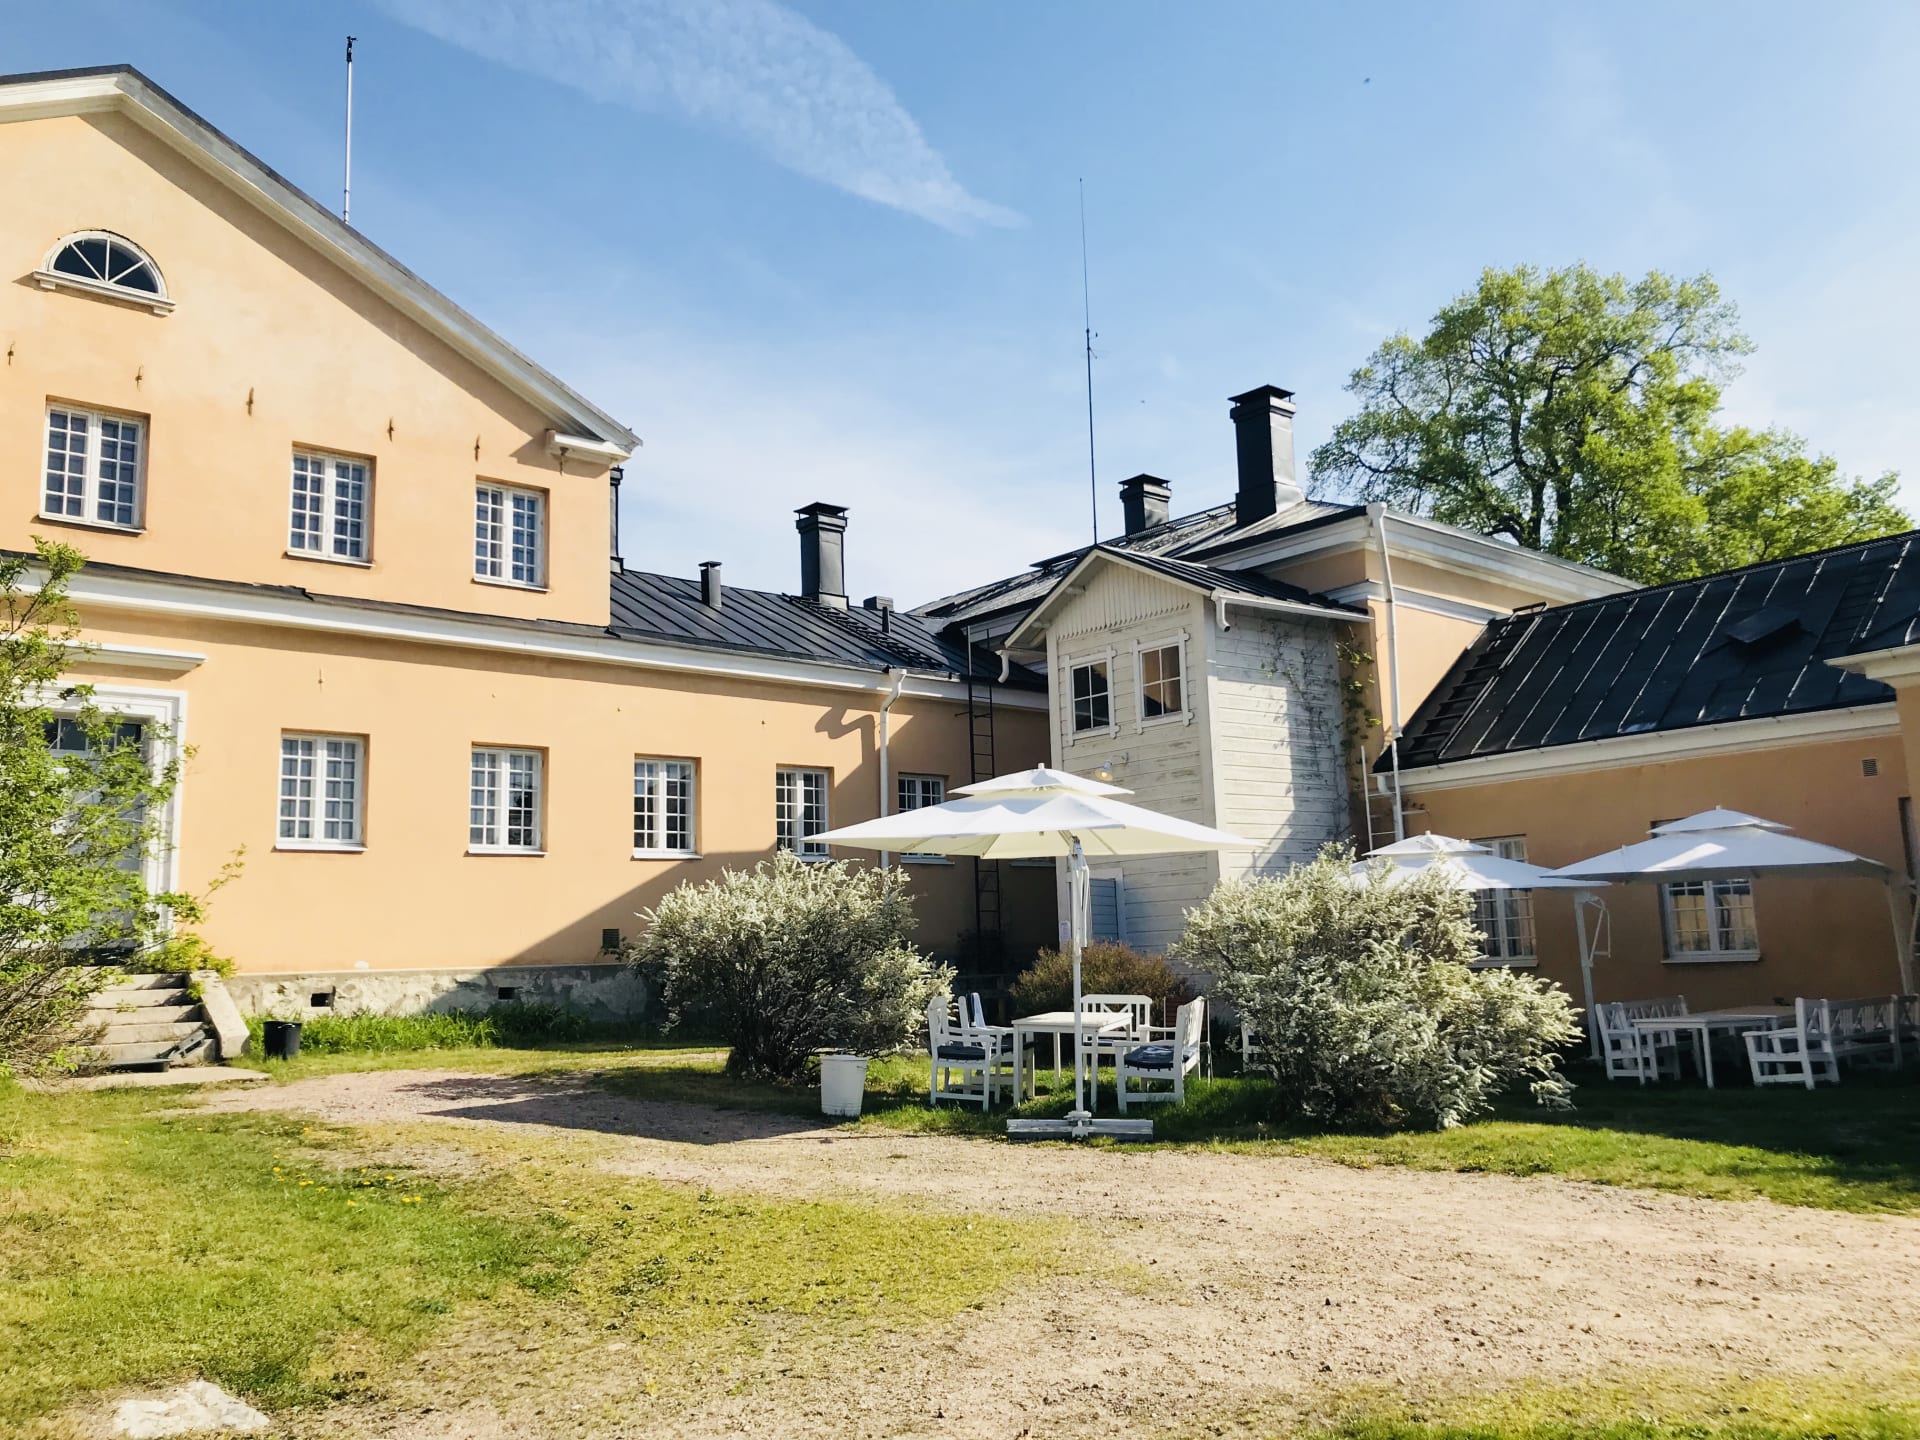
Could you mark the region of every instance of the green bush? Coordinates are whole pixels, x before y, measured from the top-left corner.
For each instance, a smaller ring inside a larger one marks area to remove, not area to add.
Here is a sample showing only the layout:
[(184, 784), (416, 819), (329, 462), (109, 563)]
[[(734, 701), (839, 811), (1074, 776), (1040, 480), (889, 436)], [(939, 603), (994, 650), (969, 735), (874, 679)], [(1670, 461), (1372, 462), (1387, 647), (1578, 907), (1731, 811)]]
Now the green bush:
[(1512, 970), (1469, 968), (1484, 942), (1472, 922), (1472, 900), (1437, 871), (1391, 879), (1382, 867), (1357, 884), (1350, 881), (1351, 847), (1329, 846), (1315, 861), (1277, 878), (1224, 883), (1190, 913), (1175, 957), (1216, 976), (1216, 993), (1239, 1010), (1266, 1047), (1253, 1066), (1275, 1078), (1282, 1098), (1311, 1119), (1338, 1124), (1395, 1125), (1415, 1117), (1445, 1129), (1487, 1109), (1502, 1090), (1524, 1079), (1541, 1104), (1566, 1105), (1571, 1087), (1558, 1069), (1558, 1049), (1578, 1036), (1573, 1004), (1554, 984)]
[[(1083, 993), (1143, 994), (1153, 1001), (1154, 1023), (1170, 1023), (1171, 1014), (1197, 994), (1191, 980), (1161, 955), (1139, 952), (1123, 944), (1100, 941), (1083, 946), (1082, 965)], [(1016, 980), (1010, 990), (1017, 1015), (1071, 1009), (1071, 965), (1068, 953), (1043, 948), (1033, 965)]]
[(921, 955), (910, 942), (915, 924), (907, 878), (901, 869), (856, 868), (844, 862), (810, 863), (784, 852), (748, 871), (731, 870), (704, 884), (683, 883), (642, 916), (647, 928), (626, 949), (626, 958), (656, 983), (672, 1025), (687, 1023), (709, 1028), (729, 1045), (728, 1073), (738, 1078), (794, 1082), (803, 1078), (813, 1051), (830, 1048), (874, 1056), (903, 1049), (919, 1035), (927, 1003), (947, 990), (952, 972)]
[[(523, 1047), (588, 1039), (600, 1028), (579, 1013), (554, 1004), (514, 1001), (485, 1011), (453, 1011), (408, 1015), (379, 1015), (322, 1016), (302, 1022), (302, 1054), (379, 1053), (483, 1047)], [(261, 1030), (267, 1017), (249, 1017), (248, 1024), (255, 1054), (260, 1053)]]

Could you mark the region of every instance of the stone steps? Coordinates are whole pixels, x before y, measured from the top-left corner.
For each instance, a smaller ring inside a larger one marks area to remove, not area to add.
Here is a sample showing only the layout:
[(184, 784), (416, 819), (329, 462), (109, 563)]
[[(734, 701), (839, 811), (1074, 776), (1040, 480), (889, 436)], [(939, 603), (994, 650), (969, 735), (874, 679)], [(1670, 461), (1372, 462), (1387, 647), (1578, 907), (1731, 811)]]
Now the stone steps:
[(88, 1046), (104, 1068), (127, 1068), (215, 1062), (219, 1059), (217, 1042), (202, 1005), (191, 996), (188, 977), (176, 975), (131, 975), (119, 978), (91, 997), (82, 1022), (89, 1035)]

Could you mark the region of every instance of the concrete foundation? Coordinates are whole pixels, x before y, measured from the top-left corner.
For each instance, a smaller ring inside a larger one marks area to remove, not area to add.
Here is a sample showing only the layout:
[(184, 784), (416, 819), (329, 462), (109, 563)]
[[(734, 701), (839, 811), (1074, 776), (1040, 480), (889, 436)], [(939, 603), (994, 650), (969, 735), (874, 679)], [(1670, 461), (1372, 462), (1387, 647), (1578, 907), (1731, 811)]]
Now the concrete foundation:
[(359, 970), (281, 974), (238, 974), (225, 979), (225, 988), (244, 1014), (284, 1019), (371, 1014), (403, 1015), (461, 1010), (482, 1011), (501, 1004), (519, 1002), (561, 1005), (597, 1021), (634, 1021), (645, 1017), (651, 997), (645, 984), (633, 970), (616, 963), (522, 966), (475, 969)]

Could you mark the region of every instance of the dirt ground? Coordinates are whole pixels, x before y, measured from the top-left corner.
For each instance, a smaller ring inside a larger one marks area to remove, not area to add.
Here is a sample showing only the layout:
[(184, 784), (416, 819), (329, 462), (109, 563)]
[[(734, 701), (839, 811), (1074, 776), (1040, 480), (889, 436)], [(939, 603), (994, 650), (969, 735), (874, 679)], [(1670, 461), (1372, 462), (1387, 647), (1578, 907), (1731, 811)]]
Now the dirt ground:
[(1146, 1291), (1077, 1282), (1027, 1289), (957, 1324), (890, 1336), (838, 1365), (770, 1346), (757, 1368), (666, 1414), (606, 1384), (615, 1356), (549, 1345), (522, 1400), (453, 1407), (431, 1393), (432, 1356), (421, 1365), (421, 1389), (356, 1431), (337, 1414), (326, 1432), (426, 1440), (563, 1435), (1053, 1437), (1208, 1428), (1257, 1407), (1376, 1387), (1400, 1394), (1496, 1390), (1519, 1383), (1584, 1384), (1627, 1375), (1684, 1374), (1695, 1381), (1902, 1371), (1920, 1351), (1920, 1218), (1865, 1217), (1752, 1202), (1709, 1201), (1553, 1180), (1353, 1168), (1296, 1157), (1011, 1145), (963, 1138), (823, 1129), (789, 1118), (636, 1101), (570, 1082), (412, 1070), (335, 1075), (210, 1097), (206, 1109), (289, 1109), (348, 1124), (429, 1121), (613, 1137), (606, 1162), (615, 1172), (739, 1192), (903, 1198), (962, 1210), (1076, 1217), (1077, 1242), (1103, 1248), (1154, 1277)]

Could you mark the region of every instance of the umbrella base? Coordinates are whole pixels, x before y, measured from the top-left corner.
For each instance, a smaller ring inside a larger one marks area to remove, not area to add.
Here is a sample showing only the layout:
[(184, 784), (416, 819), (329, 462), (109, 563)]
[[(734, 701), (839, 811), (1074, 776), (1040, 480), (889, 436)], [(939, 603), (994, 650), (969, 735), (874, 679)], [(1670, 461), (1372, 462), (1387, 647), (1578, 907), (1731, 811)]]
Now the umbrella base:
[(1011, 1119), (1006, 1122), (1007, 1138), (1018, 1141), (1105, 1138), (1119, 1140), (1151, 1141), (1153, 1137), (1153, 1121), (1149, 1119), (1095, 1119), (1070, 1117), (1062, 1119)]

